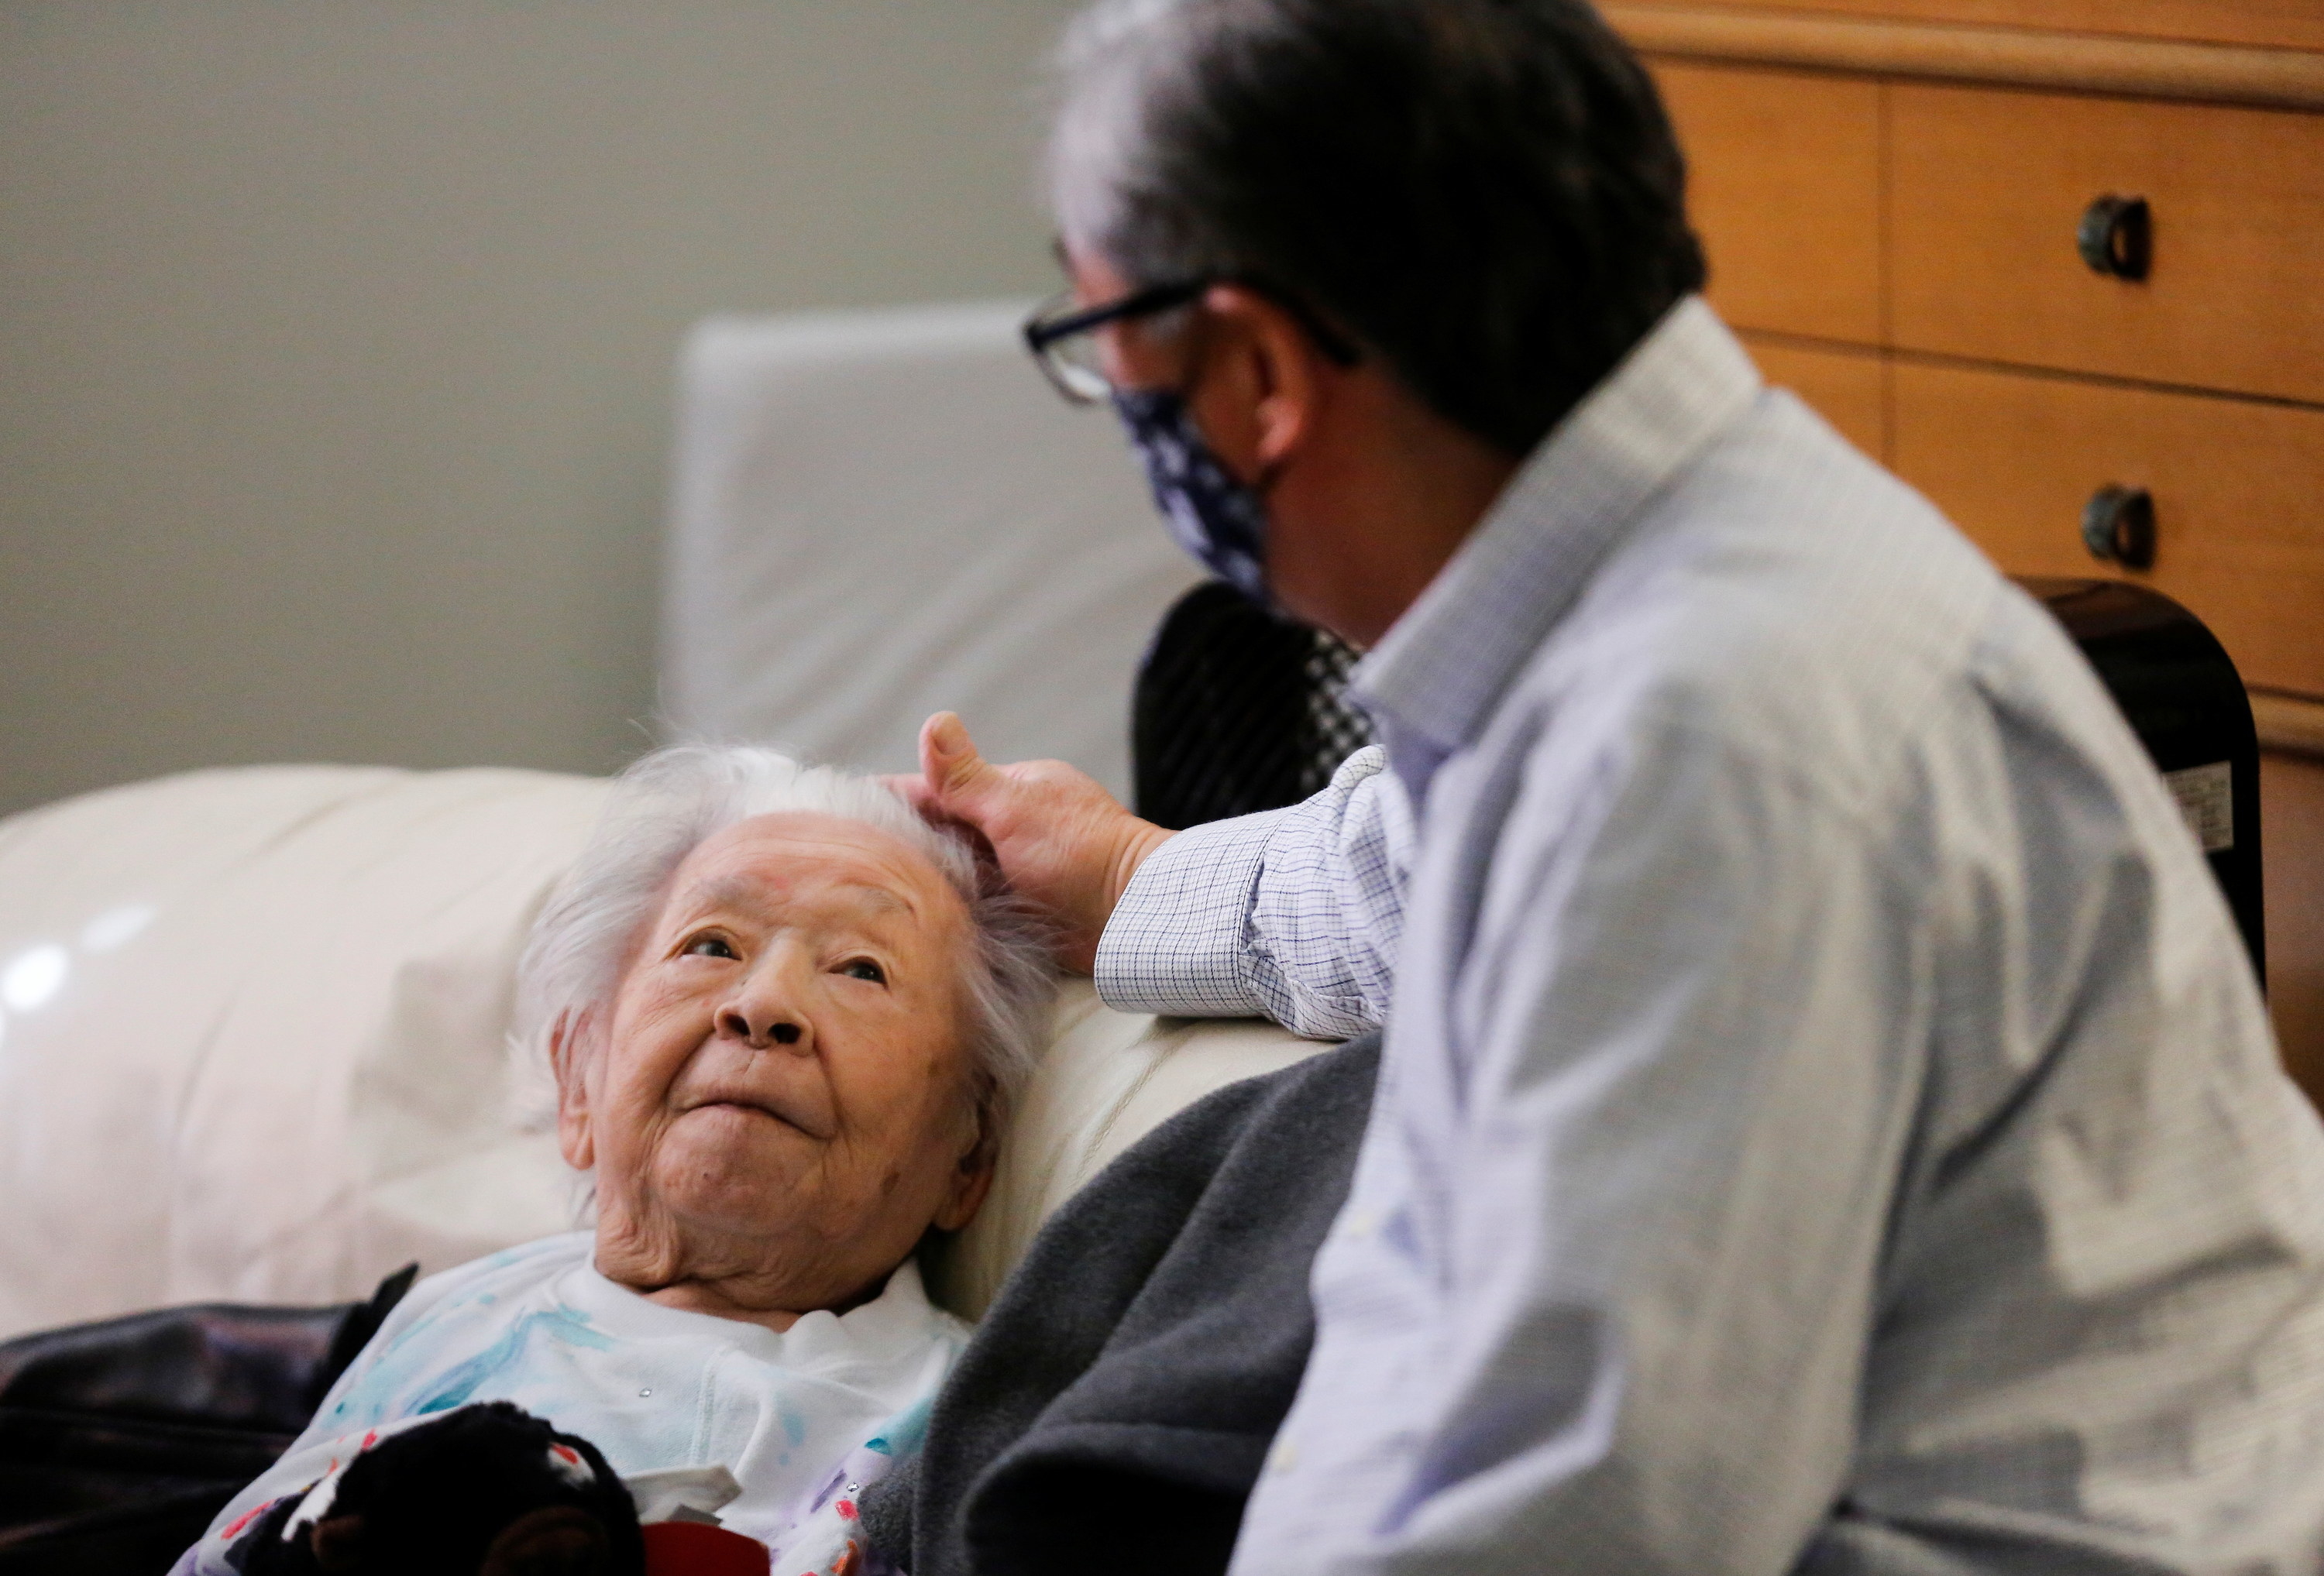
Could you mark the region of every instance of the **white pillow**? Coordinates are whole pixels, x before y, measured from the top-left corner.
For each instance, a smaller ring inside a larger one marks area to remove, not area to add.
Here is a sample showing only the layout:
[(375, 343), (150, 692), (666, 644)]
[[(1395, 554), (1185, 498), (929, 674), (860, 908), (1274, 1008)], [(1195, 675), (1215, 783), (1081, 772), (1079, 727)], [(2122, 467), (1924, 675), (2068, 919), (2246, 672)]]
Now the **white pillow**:
[(518, 1135), (506, 1117), (504, 1038), (515, 954), (534, 910), (586, 835), (604, 794), (600, 782), (525, 772), (288, 767), (202, 772), (88, 795), (0, 821), (0, 1335), (171, 1303), (212, 1299), (319, 1304), (354, 1297), (407, 1258), (433, 1269), (567, 1224), (562, 1174), (546, 1138)]
[(976, 1219), (948, 1245), (934, 1267), (932, 1295), (963, 1317), (979, 1319), (1044, 1221), (1084, 1184), (1145, 1134), (1194, 1101), (1231, 1083), (1288, 1066), (1324, 1048), (1265, 1021), (1161, 1018), (1106, 1009), (1088, 981), (1070, 981), (1061, 990), (1053, 1042), (1028, 1086), (1005, 1139), (993, 1186)]
[[(570, 1226), (570, 1180), (548, 1134), (525, 1130), (505, 1043), (514, 962), (534, 912), (586, 837), (606, 791), (597, 780), (521, 771), (272, 767), (196, 773), (88, 795), (0, 821), (0, 1337), (166, 1304), (212, 1299), (318, 1304), (353, 1299), (410, 1258), (431, 1271)], [(1186, 1023), (1111, 1012), (1082, 982), (1061, 993), (1057, 1039), (1031, 1082), (984, 1213), (953, 1245), (944, 1278), (954, 1307), (979, 1313), (1048, 1212), (1135, 1138), (1210, 1088), (1296, 1061), (1319, 1047), (1264, 1023)]]

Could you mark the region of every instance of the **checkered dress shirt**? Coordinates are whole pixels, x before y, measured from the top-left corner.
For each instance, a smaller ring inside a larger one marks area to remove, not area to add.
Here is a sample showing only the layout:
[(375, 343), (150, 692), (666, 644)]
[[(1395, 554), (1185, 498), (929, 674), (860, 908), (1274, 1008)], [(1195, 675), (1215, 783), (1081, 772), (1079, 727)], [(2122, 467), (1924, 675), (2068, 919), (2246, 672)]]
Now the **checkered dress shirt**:
[(1245, 1516), (1238, 1576), (1448, 1572), (2315, 1572), (2324, 1544), (2324, 1133), (2278, 1069), (2261, 1000), (2222, 900), (2165, 789), (2078, 652), (1935, 512), (1757, 373), (1706, 306), (1686, 302), (1531, 457), (1487, 520), (1356, 675), (1382, 739), (1305, 805), (1180, 834), (1139, 871), (1102, 940), (1099, 988), (1116, 1006), (1187, 1014), (1264, 1013), (1319, 1037), (1388, 1024), (1381, 1082), (1351, 1196), (1312, 1276), (1319, 1332), (1305, 1381)]

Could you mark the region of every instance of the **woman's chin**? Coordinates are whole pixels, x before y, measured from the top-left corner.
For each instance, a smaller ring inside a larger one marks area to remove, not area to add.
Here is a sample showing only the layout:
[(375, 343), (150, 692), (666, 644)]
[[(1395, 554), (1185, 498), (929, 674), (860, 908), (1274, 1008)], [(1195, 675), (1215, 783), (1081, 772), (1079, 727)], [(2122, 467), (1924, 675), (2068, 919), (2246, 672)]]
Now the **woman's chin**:
[(794, 1127), (762, 1111), (739, 1107), (704, 1107), (689, 1113), (665, 1134), (652, 1164), (656, 1194), (680, 1217), (729, 1222), (736, 1229), (774, 1230), (804, 1203), (799, 1188), (820, 1146)]

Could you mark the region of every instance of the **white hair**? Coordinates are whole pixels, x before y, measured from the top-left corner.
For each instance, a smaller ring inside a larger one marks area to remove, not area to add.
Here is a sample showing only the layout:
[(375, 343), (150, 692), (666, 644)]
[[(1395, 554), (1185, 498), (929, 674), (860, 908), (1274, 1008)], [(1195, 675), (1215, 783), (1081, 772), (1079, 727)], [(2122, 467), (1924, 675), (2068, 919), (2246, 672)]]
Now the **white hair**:
[(1070, 247), (1107, 256), (1111, 263), (1137, 269), (1136, 283), (1159, 282), (1142, 276), (1148, 272), (1192, 274), (1218, 260), (1174, 255), (1166, 260), (1121, 256), (1120, 230), (1130, 173), (1149, 161), (1151, 106), (1158, 80), (1185, 69), (1178, 38), (1190, 22), (1184, 0), (1101, 0), (1070, 22), (1053, 59), (1054, 119), (1045, 160), (1048, 198), (1060, 234)]
[(675, 871), (694, 849), (722, 830), (755, 816), (808, 811), (862, 822), (897, 837), (929, 860), (967, 906), (975, 941), (963, 980), (976, 1101), (989, 1132), (1003, 1118), (1033, 1066), (1047, 1027), (1054, 995), (1049, 939), (1029, 911), (981, 873), (964, 835), (933, 826), (882, 783), (827, 768), (807, 766), (770, 749), (743, 746), (681, 745), (653, 751), (623, 771), (582, 854), (554, 889), (533, 926), (519, 963), (512, 1046), (537, 1070), (550, 1067), (549, 1046), (560, 1025), (608, 1007), (637, 940)]

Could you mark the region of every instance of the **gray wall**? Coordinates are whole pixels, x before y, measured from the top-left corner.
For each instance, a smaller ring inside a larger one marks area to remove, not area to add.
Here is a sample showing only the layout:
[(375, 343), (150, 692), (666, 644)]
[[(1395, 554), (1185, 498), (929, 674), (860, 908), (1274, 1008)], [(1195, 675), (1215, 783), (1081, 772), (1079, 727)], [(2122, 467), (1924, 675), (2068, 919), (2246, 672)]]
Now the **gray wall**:
[(1071, 0), (11, 0), (0, 8), (0, 813), (78, 789), (193, 766), (290, 759), (605, 770), (642, 748), (653, 706), (652, 625), (673, 355), (685, 325), (704, 312), (1034, 293), (1052, 277), (1032, 181), (1037, 66)]

